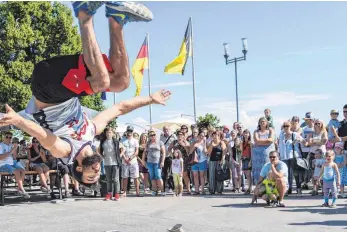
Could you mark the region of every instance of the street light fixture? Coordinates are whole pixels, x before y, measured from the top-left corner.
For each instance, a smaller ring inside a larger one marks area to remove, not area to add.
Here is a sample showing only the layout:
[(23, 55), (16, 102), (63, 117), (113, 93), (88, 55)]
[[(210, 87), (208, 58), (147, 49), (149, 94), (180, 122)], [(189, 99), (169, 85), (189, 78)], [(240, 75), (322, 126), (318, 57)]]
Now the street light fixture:
[(230, 44), (226, 43), (223, 44), (224, 48), (224, 56), (226, 64), (226, 65), (234, 63), (235, 65), (235, 80), (236, 96), (236, 100), (237, 116), (237, 120), (239, 123), (239, 111), (238, 92), (238, 88), (237, 69), (237, 62), (246, 60), (246, 55), (248, 51), (248, 49), (247, 38), (241, 38), (243, 50), (242, 49), (243, 56), (241, 57), (235, 57), (231, 59), (229, 59), (230, 54), (229, 49), (229, 45)]

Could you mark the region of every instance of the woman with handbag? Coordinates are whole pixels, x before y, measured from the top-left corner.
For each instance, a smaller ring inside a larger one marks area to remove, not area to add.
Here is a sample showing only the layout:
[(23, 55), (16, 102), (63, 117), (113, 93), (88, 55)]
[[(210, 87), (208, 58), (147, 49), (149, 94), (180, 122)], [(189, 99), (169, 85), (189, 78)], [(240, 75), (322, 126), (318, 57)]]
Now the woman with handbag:
[[(200, 194), (200, 193), (199, 189), (201, 184), (201, 193), (204, 195), (206, 194), (204, 190), (205, 178), (205, 173), (207, 170), (207, 154), (206, 156), (207, 151), (206, 144), (206, 140), (204, 132), (200, 132), (197, 137), (195, 141), (196, 142), (193, 142), (190, 148), (190, 154), (193, 154), (197, 156), (197, 163), (193, 165), (191, 169), (192, 169), (194, 179), (195, 189), (195, 194)], [(201, 183), (199, 186), (199, 176), (200, 178), (200, 183)]]
[(290, 194), (292, 193), (293, 175), (294, 175), (297, 190), (297, 194), (302, 194), (301, 186), (301, 182), (303, 179), (305, 171), (300, 169), (294, 169), (296, 160), (295, 158), (301, 157), (299, 150), (299, 144), (302, 143), (306, 144), (306, 142), (299, 133), (291, 131), (291, 122), (287, 121), (283, 123), (283, 130), (279, 137), (279, 146), (280, 160), (287, 164), (288, 170), (288, 180), (289, 188), (287, 193)]
[(220, 140), (220, 138), (217, 133), (218, 132), (213, 132), (212, 135), (212, 141), (208, 149), (207, 155), (208, 154), (210, 158), (209, 165), (209, 192), (214, 195), (216, 191), (221, 194), (223, 192), (224, 188), (224, 181), (222, 180), (217, 180), (216, 173), (218, 166), (223, 167), (225, 159), (226, 151), (226, 146), (224, 142)]

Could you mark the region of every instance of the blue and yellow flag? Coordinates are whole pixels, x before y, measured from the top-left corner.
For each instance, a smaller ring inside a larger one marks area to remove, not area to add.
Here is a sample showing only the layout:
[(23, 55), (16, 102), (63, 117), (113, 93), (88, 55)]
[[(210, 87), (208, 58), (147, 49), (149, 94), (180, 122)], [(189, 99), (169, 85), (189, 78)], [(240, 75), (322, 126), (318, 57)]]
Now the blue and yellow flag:
[(185, 68), (188, 58), (188, 57), (192, 55), (192, 30), (191, 19), (190, 17), (188, 24), (185, 34), (178, 56), (166, 66), (164, 72), (168, 74), (179, 74), (184, 75)]

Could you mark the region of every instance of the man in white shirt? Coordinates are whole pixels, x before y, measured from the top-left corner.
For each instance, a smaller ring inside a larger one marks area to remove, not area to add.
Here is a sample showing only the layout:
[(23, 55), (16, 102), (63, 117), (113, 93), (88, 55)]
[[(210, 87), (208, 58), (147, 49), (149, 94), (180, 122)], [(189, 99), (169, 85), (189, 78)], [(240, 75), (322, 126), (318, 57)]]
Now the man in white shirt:
[(136, 191), (137, 196), (140, 196), (139, 189), (139, 180), (138, 182), (139, 174), (139, 168), (137, 158), (139, 149), (139, 145), (138, 141), (134, 138), (133, 137), (133, 133), (134, 129), (133, 126), (129, 125), (126, 132), (127, 138), (122, 142), (125, 149), (125, 153), (122, 159), (122, 168), (123, 188), (124, 194), (123, 192), (123, 197), (126, 197), (127, 188), (128, 182), (128, 178), (134, 179), (134, 180)]
[(17, 152), (18, 144), (11, 144), (12, 134), (11, 132), (6, 132), (2, 143), (0, 143), (0, 172), (7, 172), (15, 175), (15, 179), (17, 183), (18, 187), (17, 190), (19, 195), (23, 196), (24, 198), (28, 199), (31, 197), (25, 191), (23, 187), (23, 183), (25, 176), (25, 170), (22, 165), (18, 162), (14, 162), (14, 158), (17, 154)]

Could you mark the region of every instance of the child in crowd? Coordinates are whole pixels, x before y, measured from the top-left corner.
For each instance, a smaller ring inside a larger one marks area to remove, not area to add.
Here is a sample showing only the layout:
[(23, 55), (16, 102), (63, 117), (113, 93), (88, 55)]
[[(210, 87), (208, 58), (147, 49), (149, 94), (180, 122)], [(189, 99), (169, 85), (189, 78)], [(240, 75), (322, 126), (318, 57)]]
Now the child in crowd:
[(341, 176), (340, 191), (340, 196), (343, 197), (344, 197), (344, 184), (345, 186), (347, 181), (346, 178), (346, 174), (347, 169), (346, 167), (347, 161), (346, 156), (343, 152), (343, 143), (339, 143), (341, 142), (335, 144), (335, 159), (334, 161), (337, 165), (339, 170), (340, 178)]
[(265, 117), (269, 123), (269, 127), (274, 129), (273, 121), (273, 117), (271, 115), (271, 110), (269, 109), (265, 109), (264, 112)]
[[(326, 152), (326, 161), (322, 166), (319, 178), (319, 181), (323, 176), (323, 184), (324, 198), (324, 202), (323, 207), (328, 207), (335, 208), (336, 206), (337, 192), (337, 188), (340, 184), (340, 175), (337, 164), (333, 161), (335, 157), (334, 151), (330, 150)], [(333, 204), (329, 205), (329, 194), (331, 190), (332, 196), (332, 203)]]
[(174, 159), (172, 161), (172, 170), (174, 182), (175, 190), (175, 195), (178, 196), (182, 196), (183, 188), (183, 183), (182, 179), (183, 175), (183, 163), (182, 154), (180, 150), (179, 149), (175, 149), (173, 155), (174, 155)]
[(234, 187), (238, 193), (240, 192), (241, 180), (242, 174), (241, 170), (242, 164), (242, 154), (241, 141), (240, 137), (236, 137), (234, 141), (235, 145), (235, 154), (232, 154), (232, 159), (231, 157), (232, 166), (231, 164), (232, 170), (232, 178), (233, 176)]
[(336, 110), (331, 110), (330, 117), (331, 115), (331, 120), (329, 122), (327, 126), (328, 132), (328, 138), (327, 149), (333, 149), (334, 141), (336, 137), (335, 136), (334, 129), (337, 130), (340, 126), (340, 122), (338, 120), (339, 112)]
[(318, 195), (318, 188), (320, 184), (319, 179), (320, 174), (322, 166), (325, 162), (325, 160), (323, 157), (323, 152), (321, 149), (317, 149), (315, 152), (315, 158), (312, 162), (313, 167), (314, 171), (312, 180), (313, 186), (312, 196)]

